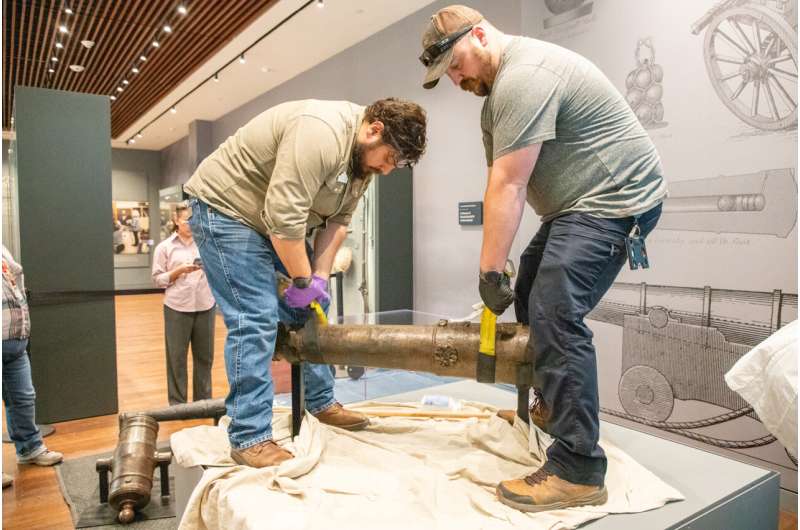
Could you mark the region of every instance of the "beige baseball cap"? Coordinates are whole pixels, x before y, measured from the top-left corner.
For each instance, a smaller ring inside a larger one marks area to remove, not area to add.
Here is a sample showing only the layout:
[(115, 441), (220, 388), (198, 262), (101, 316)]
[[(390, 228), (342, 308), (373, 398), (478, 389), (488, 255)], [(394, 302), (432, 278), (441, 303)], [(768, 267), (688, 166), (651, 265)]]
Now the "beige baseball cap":
[[(437, 84), (440, 77), (446, 73), (452, 59), (454, 41), (468, 28), (479, 23), (484, 18), (478, 11), (463, 5), (451, 5), (438, 11), (433, 15), (422, 36), (423, 53), (419, 58), (428, 69), (423, 82), (423, 87), (427, 89), (433, 88)], [(453, 39), (447, 42), (448, 38)]]

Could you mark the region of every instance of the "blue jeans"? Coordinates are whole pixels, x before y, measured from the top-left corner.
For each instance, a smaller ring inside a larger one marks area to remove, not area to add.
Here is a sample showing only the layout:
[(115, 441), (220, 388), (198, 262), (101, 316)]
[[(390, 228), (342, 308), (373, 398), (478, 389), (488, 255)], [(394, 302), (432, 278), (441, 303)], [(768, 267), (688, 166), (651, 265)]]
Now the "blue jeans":
[[(274, 390), (271, 369), (279, 320), (287, 323), (302, 324), (308, 316), (308, 311), (289, 308), (277, 295), (275, 270), (287, 273), (270, 241), (252, 228), (217, 211), (195, 197), (190, 201), (192, 212), (189, 222), (213, 294), (222, 312), (228, 333), (225, 345), (225, 363), (230, 392), (226, 399), (226, 411), (231, 420), (228, 432), (231, 446), (236, 449), (243, 449), (272, 438), (272, 409)], [(330, 407), (335, 401), (333, 393), (334, 378), (328, 366), (304, 363), (306, 409), (313, 414)]]
[[(603, 485), (607, 464), (605, 453), (599, 445), (599, 406), (596, 355), (592, 340), (593, 334), (583, 319), (598, 303), (611, 286), (627, 259), (625, 239), (634, 226), (634, 217), (616, 219), (595, 217), (587, 214), (575, 213), (558, 217), (542, 225), (521, 257), (519, 274), (515, 286), (515, 307), (517, 320), (530, 326), (529, 353), (534, 365), (534, 386), (541, 395), (547, 412), (545, 430), (555, 438), (548, 450), (545, 468), (561, 478), (577, 484)], [(650, 233), (661, 215), (661, 204), (638, 217), (642, 238)]]
[(15, 446), (17, 455), (21, 457), (32, 456), (44, 450), (44, 446), (41, 434), (35, 423), (35, 392), (32, 381), (30, 361), (27, 352), (28, 339), (11, 339), (2, 341), (2, 398), (5, 404), (6, 420), (9, 435)]

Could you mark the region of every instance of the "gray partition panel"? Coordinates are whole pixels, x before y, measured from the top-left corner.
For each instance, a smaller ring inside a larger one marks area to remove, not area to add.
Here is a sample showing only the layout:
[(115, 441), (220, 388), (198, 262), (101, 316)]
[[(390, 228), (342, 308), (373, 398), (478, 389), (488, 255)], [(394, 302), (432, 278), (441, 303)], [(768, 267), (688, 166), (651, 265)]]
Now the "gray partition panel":
[(376, 233), (375, 238), (376, 252), (375, 256), (376, 266), (376, 297), (377, 311), (387, 311), (413, 308), (413, 186), (412, 171), (409, 167), (393, 171), (390, 175), (376, 177), (373, 184), (376, 188)]
[(16, 86), (15, 111), (19, 192), (20, 261), (24, 268), (30, 299), (32, 324), (31, 357), (33, 378), (37, 393), (37, 422), (47, 423), (117, 412), (117, 394), (114, 289), (112, 239), (110, 120), (108, 97)]

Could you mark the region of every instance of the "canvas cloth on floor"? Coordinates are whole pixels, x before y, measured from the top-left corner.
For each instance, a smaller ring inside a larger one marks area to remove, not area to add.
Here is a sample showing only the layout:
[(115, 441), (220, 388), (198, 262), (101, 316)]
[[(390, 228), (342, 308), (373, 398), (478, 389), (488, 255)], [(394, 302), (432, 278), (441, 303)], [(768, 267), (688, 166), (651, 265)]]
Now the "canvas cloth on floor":
[[(273, 429), (276, 439), (297, 456), (277, 467), (257, 469), (236, 465), (230, 458), (224, 420), (218, 427), (204, 426), (194, 427), (172, 434), (171, 443), (176, 463), (183, 466), (209, 466), (192, 494), (180, 525), (180, 529), (226, 529), (261, 528), (345, 530), (429, 528), (433, 529), (552, 529), (573, 528), (611, 513), (630, 513), (654, 509), (684, 497), (617, 447), (600, 440), (609, 460), (606, 482), (609, 493), (608, 502), (601, 506), (576, 508), (533, 514), (524, 513), (502, 505), (494, 495), (498, 481), (525, 476), (541, 466), (550, 437), (537, 428), (518, 421), (512, 426), (495, 415), (454, 421), (397, 417), (372, 418), (367, 431), (351, 432), (321, 424), (312, 415), (306, 414), (299, 437), (289, 442), (290, 414), (276, 412)], [(367, 402), (358, 407), (379, 410), (410, 411), (422, 408), (419, 404), (394, 404)], [(462, 411), (495, 412), (495, 407), (473, 402), (464, 404)]]

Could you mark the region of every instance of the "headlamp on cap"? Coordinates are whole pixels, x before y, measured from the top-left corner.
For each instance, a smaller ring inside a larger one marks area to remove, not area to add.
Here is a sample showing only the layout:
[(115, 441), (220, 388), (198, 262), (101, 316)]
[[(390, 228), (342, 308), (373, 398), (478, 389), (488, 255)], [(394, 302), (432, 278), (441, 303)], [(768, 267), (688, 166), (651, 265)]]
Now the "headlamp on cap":
[(426, 67), (430, 67), (434, 63), (436, 59), (452, 47), (456, 41), (469, 32), (475, 26), (469, 25), (455, 33), (445, 37), (426, 48), (419, 58), (420, 62)]

